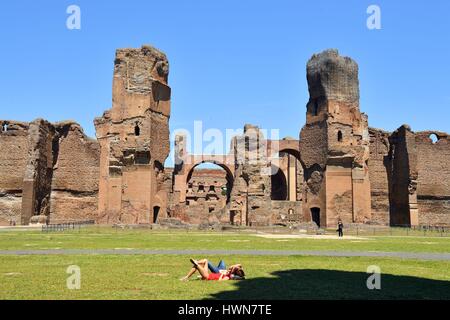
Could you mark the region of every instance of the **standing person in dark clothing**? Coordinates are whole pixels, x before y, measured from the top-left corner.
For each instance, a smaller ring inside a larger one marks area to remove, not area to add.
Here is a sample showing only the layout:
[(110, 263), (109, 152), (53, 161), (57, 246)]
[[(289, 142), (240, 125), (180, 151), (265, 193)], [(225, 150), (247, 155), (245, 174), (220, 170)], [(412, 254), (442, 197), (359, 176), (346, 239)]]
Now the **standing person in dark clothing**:
[(338, 222), (338, 228), (337, 230), (339, 237), (343, 237), (343, 229), (344, 227), (341, 219), (339, 219)]

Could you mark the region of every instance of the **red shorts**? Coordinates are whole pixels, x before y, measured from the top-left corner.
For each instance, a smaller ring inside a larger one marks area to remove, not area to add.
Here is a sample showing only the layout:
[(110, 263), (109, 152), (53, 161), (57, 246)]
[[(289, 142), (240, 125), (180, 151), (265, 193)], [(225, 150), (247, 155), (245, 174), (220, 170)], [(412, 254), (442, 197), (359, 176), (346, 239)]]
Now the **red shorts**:
[(208, 279), (206, 280), (219, 280), (221, 276), (221, 273), (211, 273), (208, 275)]

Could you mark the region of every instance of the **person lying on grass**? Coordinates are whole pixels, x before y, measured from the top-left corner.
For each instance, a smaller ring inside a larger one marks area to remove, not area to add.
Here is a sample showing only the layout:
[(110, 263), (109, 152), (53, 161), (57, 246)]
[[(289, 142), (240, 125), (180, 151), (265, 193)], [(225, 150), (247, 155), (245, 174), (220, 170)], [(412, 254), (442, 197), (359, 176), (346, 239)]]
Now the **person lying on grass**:
[[(245, 279), (245, 274), (243, 269), (240, 264), (230, 266), (227, 270), (225, 264), (222, 260), (216, 268), (206, 259), (202, 259), (197, 261), (193, 259), (189, 259), (193, 266), (192, 268), (186, 276), (180, 279), (182, 281), (186, 281), (193, 275), (198, 271), (203, 281), (204, 280), (214, 280), (218, 281), (235, 280), (240, 280)], [(207, 270), (210, 269), (211, 273)]]

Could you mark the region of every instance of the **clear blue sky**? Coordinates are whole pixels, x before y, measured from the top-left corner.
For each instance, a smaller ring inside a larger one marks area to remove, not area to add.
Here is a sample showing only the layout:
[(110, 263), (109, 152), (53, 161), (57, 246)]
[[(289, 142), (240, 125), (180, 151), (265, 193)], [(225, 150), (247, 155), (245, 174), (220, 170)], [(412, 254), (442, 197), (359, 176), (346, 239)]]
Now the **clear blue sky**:
[[(202, 120), (205, 128), (240, 128), (246, 123), (252, 123), (268, 129), (279, 128), (282, 136), (297, 136), (305, 121), (305, 107), (308, 97), (306, 78), (306, 62), (312, 54), (328, 48), (338, 48), (341, 54), (352, 56), (360, 65), (361, 110), (368, 114), (370, 126), (392, 130), (407, 122), (416, 131), (433, 129), (450, 132), (450, 1), (384, 1), (378, 0), (316, 1), (210, 0), (175, 1), (169, 0), (115, 1), (85, 0), (59, 1), (17, 1), (2, 1), (0, 9), (0, 31), (1, 37), (0, 118), (28, 121), (41, 117), (53, 121), (72, 119), (80, 123), (88, 135), (95, 136), (93, 119), (111, 106), (112, 73), (115, 48), (139, 47), (143, 44), (151, 44), (165, 52), (170, 60), (170, 84), (173, 90), (172, 103), (171, 130), (182, 128), (192, 129), (194, 120)], [(71, 4), (79, 5), (82, 11), (82, 30), (73, 31), (66, 29), (66, 8)], [(382, 30), (368, 30), (366, 26), (367, 8), (371, 3), (381, 6)]]

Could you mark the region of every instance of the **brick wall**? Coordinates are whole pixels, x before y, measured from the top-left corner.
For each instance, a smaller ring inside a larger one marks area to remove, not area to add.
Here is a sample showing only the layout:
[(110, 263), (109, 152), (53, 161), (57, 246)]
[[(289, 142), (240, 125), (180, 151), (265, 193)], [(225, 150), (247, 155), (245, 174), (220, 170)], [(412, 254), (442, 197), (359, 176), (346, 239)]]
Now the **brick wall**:
[[(419, 224), (441, 224), (450, 225), (450, 138), (447, 134), (442, 132), (425, 131), (416, 133), (416, 142), (418, 170), (418, 183), (417, 190), (418, 194), (419, 220)], [(431, 134), (435, 134), (439, 140), (434, 144), (430, 137)]]

